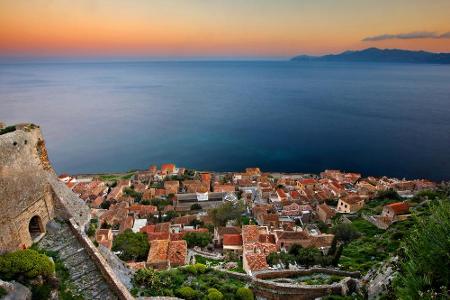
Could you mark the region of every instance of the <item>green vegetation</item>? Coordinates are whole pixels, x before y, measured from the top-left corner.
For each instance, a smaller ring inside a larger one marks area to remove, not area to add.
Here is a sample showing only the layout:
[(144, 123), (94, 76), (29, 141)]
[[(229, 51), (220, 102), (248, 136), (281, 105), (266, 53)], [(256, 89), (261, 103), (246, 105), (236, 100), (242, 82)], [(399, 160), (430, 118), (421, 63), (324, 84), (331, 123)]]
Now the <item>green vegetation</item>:
[(296, 281), (308, 285), (319, 285), (330, 284), (341, 281), (344, 277), (336, 275), (318, 274), (314, 274), (307, 276), (303, 276), (296, 278)]
[(0, 287), (0, 298), (1, 298), (7, 295), (8, 294), (7, 290), (3, 289), (5, 288)]
[(109, 208), (111, 205), (112, 204), (110, 200), (106, 200), (102, 203), (101, 203), (100, 207), (103, 209), (109, 209)]
[(254, 297), (253, 293), (251, 289), (244, 287), (242, 287), (238, 289), (236, 293), (238, 299), (243, 300), (253, 300), (254, 298)]
[(333, 228), (333, 232), (335, 235), (335, 239), (346, 244), (356, 239), (360, 236), (360, 234), (353, 224), (349, 224), (343, 223), (337, 225)]
[(190, 210), (201, 210), (202, 208), (202, 206), (200, 204), (196, 203), (195, 203), (191, 205)]
[(357, 239), (350, 242), (344, 247), (339, 263), (346, 269), (354, 271), (360, 271), (364, 273), (376, 265), (381, 263), (383, 261), (391, 254), (396, 251), (400, 244), (400, 237), (398, 233), (402, 234), (407, 228), (411, 221), (407, 220), (402, 222), (395, 223), (386, 231), (379, 229), (369, 222), (359, 217), (352, 222), (352, 226), (357, 229), (361, 236)]
[(222, 260), (216, 260), (204, 257), (199, 255), (195, 255), (195, 261), (198, 263), (203, 264), (209, 267), (217, 266), (225, 262)]
[(197, 246), (202, 247), (202, 248), (207, 246), (212, 240), (212, 238), (209, 232), (187, 232), (183, 238), (187, 242), (188, 246), (189, 247), (193, 247)]
[[(32, 294), (32, 299), (50, 299), (50, 294), (53, 289), (58, 288), (59, 299), (66, 300), (82, 300), (83, 298), (75, 293), (75, 289), (70, 282), (70, 276), (68, 271), (58, 256), (56, 252), (39, 250), (34, 244), (30, 249), (17, 251), (0, 256), (0, 278), (7, 280), (15, 280), (20, 282), (31, 288)], [(42, 275), (43, 281), (39, 283), (33, 279)]]
[(103, 181), (115, 181), (123, 179), (127, 180), (134, 176), (136, 172), (134, 171), (132, 171), (125, 174), (104, 174), (99, 176), (99, 179)]
[(415, 217), (415, 224), (413, 228), (407, 236), (402, 246), (400, 270), (400, 275), (394, 283), (397, 298), (402, 299), (448, 299), (448, 293), (450, 286), (450, 262), (449, 258), (450, 254), (450, 201), (446, 199), (430, 205), (430, 215)]
[(135, 202), (140, 202), (142, 198), (143, 194), (144, 193), (136, 192), (134, 189), (134, 187), (125, 187), (123, 190), (124, 194), (133, 198), (134, 198)]
[(131, 229), (127, 229), (122, 233), (116, 236), (113, 242), (112, 251), (120, 251), (119, 258), (126, 261), (131, 260), (138, 261), (142, 260), (146, 260), (148, 253), (149, 249), (149, 245), (146, 233), (134, 233)]
[(229, 202), (225, 202), (218, 207), (210, 210), (208, 215), (210, 215), (215, 226), (225, 226), (228, 221), (232, 220), (236, 220), (240, 221), (242, 214), (244, 210), (244, 206), (242, 202), (235, 204)]
[(91, 219), (89, 225), (88, 230), (87, 228), (87, 233), (89, 237), (93, 237), (94, 236), (98, 226), (98, 219), (94, 218), (96, 219)]
[(132, 291), (135, 296), (176, 296), (185, 299), (197, 300), (210, 299), (234, 299), (249, 300), (254, 298), (251, 290), (245, 288), (245, 283), (231, 277), (227, 274), (213, 269), (199, 263), (196, 264), (164, 271), (157, 271), (145, 268), (137, 271), (135, 274), (132, 282), (134, 287)]
[(40, 275), (45, 278), (50, 278), (53, 274), (55, 270), (55, 267), (52, 261), (45, 255), (31, 249), (27, 249), (25, 250), (20, 250), (8, 253), (0, 256), (0, 278), (8, 280), (19, 278), (31, 279)]
[(332, 264), (335, 260), (339, 260), (339, 257), (336, 258), (336, 255), (341, 255), (338, 251), (335, 255), (334, 251), (328, 255), (324, 255), (316, 248), (302, 248), (302, 246), (297, 244), (293, 244), (290, 249), (288, 253), (281, 252), (277, 253), (272, 253), (268, 255), (267, 260), (268, 264), (271, 265), (282, 264), (286, 269), (290, 263), (295, 263), (305, 266), (310, 266), (317, 265), (328, 266)]
[(16, 130), (16, 126), (8, 126), (2, 129), (0, 129), (0, 135), (15, 131)]

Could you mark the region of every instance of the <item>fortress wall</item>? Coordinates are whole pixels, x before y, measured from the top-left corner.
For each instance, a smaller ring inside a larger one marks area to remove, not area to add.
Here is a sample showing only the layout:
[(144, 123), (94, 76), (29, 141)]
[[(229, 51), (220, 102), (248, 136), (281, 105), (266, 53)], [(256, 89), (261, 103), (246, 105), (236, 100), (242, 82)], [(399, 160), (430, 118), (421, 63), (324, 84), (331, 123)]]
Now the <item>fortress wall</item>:
[(40, 228), (44, 231), (48, 221), (54, 218), (53, 195), (50, 187), (46, 180), (46, 175), (49, 169), (49, 164), (44, 141), (39, 128), (31, 125), (19, 125), (17, 130), (0, 136), (0, 233), (0, 252), (31, 246), (32, 239), (28, 229), (30, 219), (37, 215), (40, 220)]
[(31, 124), (16, 125), (16, 131), (0, 135), (0, 252), (10, 251), (31, 246), (33, 242), (29, 229), (30, 221), (34, 216), (38, 216), (40, 228), (44, 234), (47, 222), (56, 217), (66, 219), (73, 218), (83, 229), (90, 219), (90, 211), (87, 205), (58, 179), (49, 161), (44, 139), (39, 128)]
[(78, 224), (72, 219), (69, 219), (69, 225), (72, 231), (83, 246), (86, 250), (88, 254), (93, 261), (97, 266), (114, 293), (122, 300), (130, 300), (135, 299), (130, 293), (125, 285), (121, 282), (105, 259), (99, 251), (87, 236), (80, 228)]

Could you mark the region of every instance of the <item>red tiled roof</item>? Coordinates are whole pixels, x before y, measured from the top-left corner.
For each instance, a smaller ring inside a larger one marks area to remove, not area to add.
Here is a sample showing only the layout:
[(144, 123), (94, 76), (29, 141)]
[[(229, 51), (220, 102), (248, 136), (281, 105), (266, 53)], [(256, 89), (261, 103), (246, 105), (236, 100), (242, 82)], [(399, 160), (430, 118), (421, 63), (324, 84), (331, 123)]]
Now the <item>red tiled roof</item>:
[(241, 246), (242, 244), (242, 238), (241, 234), (224, 234), (223, 237), (223, 245), (226, 246)]
[(276, 191), (279, 197), (284, 198), (286, 197), (286, 193), (281, 189), (277, 189), (277, 191)]
[(150, 243), (150, 249), (149, 254), (147, 260), (148, 263), (158, 263), (167, 261), (167, 254), (169, 245), (169, 241), (167, 240), (155, 240)]
[(254, 225), (244, 225), (242, 229), (242, 234), (243, 242), (246, 243), (256, 242), (258, 240), (259, 234), (258, 226)]
[(151, 233), (155, 232), (155, 225), (147, 225), (143, 227), (140, 230), (140, 232), (143, 232), (148, 234)]
[(162, 240), (169, 240), (170, 235), (169, 232), (149, 232), (148, 234), (147, 232), (148, 239), (149, 241)]
[(409, 211), (409, 207), (408, 203), (404, 202), (397, 202), (395, 203), (394, 203), (386, 205), (388, 207), (392, 209), (395, 213), (396, 214), (401, 214), (408, 213)]
[(169, 245), (167, 257), (170, 262), (171, 266), (175, 266), (184, 265), (186, 260), (187, 252), (187, 244), (185, 240), (181, 240), (177, 241), (171, 241)]
[(268, 265), (266, 259), (266, 255), (262, 254), (252, 253), (247, 253), (249, 254), (245, 254), (245, 256), (248, 266), (251, 271), (256, 271), (268, 269)]

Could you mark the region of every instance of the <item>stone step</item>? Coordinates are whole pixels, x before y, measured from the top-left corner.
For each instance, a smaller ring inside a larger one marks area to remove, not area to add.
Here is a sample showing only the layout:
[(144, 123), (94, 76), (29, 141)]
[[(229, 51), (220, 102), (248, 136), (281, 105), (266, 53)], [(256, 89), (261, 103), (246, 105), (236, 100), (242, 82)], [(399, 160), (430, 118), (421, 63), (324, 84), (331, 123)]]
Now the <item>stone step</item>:
[(60, 258), (68, 270), (74, 288), (86, 299), (97, 299), (116, 300), (117, 296), (114, 294), (99, 270), (86, 251), (71, 231), (67, 224), (62, 224), (60, 230), (47, 233), (39, 243), (39, 247), (48, 250), (57, 252)]

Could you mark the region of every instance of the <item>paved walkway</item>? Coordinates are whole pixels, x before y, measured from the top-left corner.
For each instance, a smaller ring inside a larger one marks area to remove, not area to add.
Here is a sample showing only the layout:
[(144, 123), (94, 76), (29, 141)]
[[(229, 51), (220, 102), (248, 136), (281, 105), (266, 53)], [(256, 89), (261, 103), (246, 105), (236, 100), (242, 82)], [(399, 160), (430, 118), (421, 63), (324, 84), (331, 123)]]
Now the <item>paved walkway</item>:
[(119, 299), (112, 291), (95, 264), (90, 258), (86, 251), (73, 234), (67, 224), (54, 223), (55, 228), (49, 228), (46, 235), (39, 241), (38, 246), (43, 249), (57, 252), (59, 256), (68, 270), (73, 284), (78, 292), (86, 299)]

